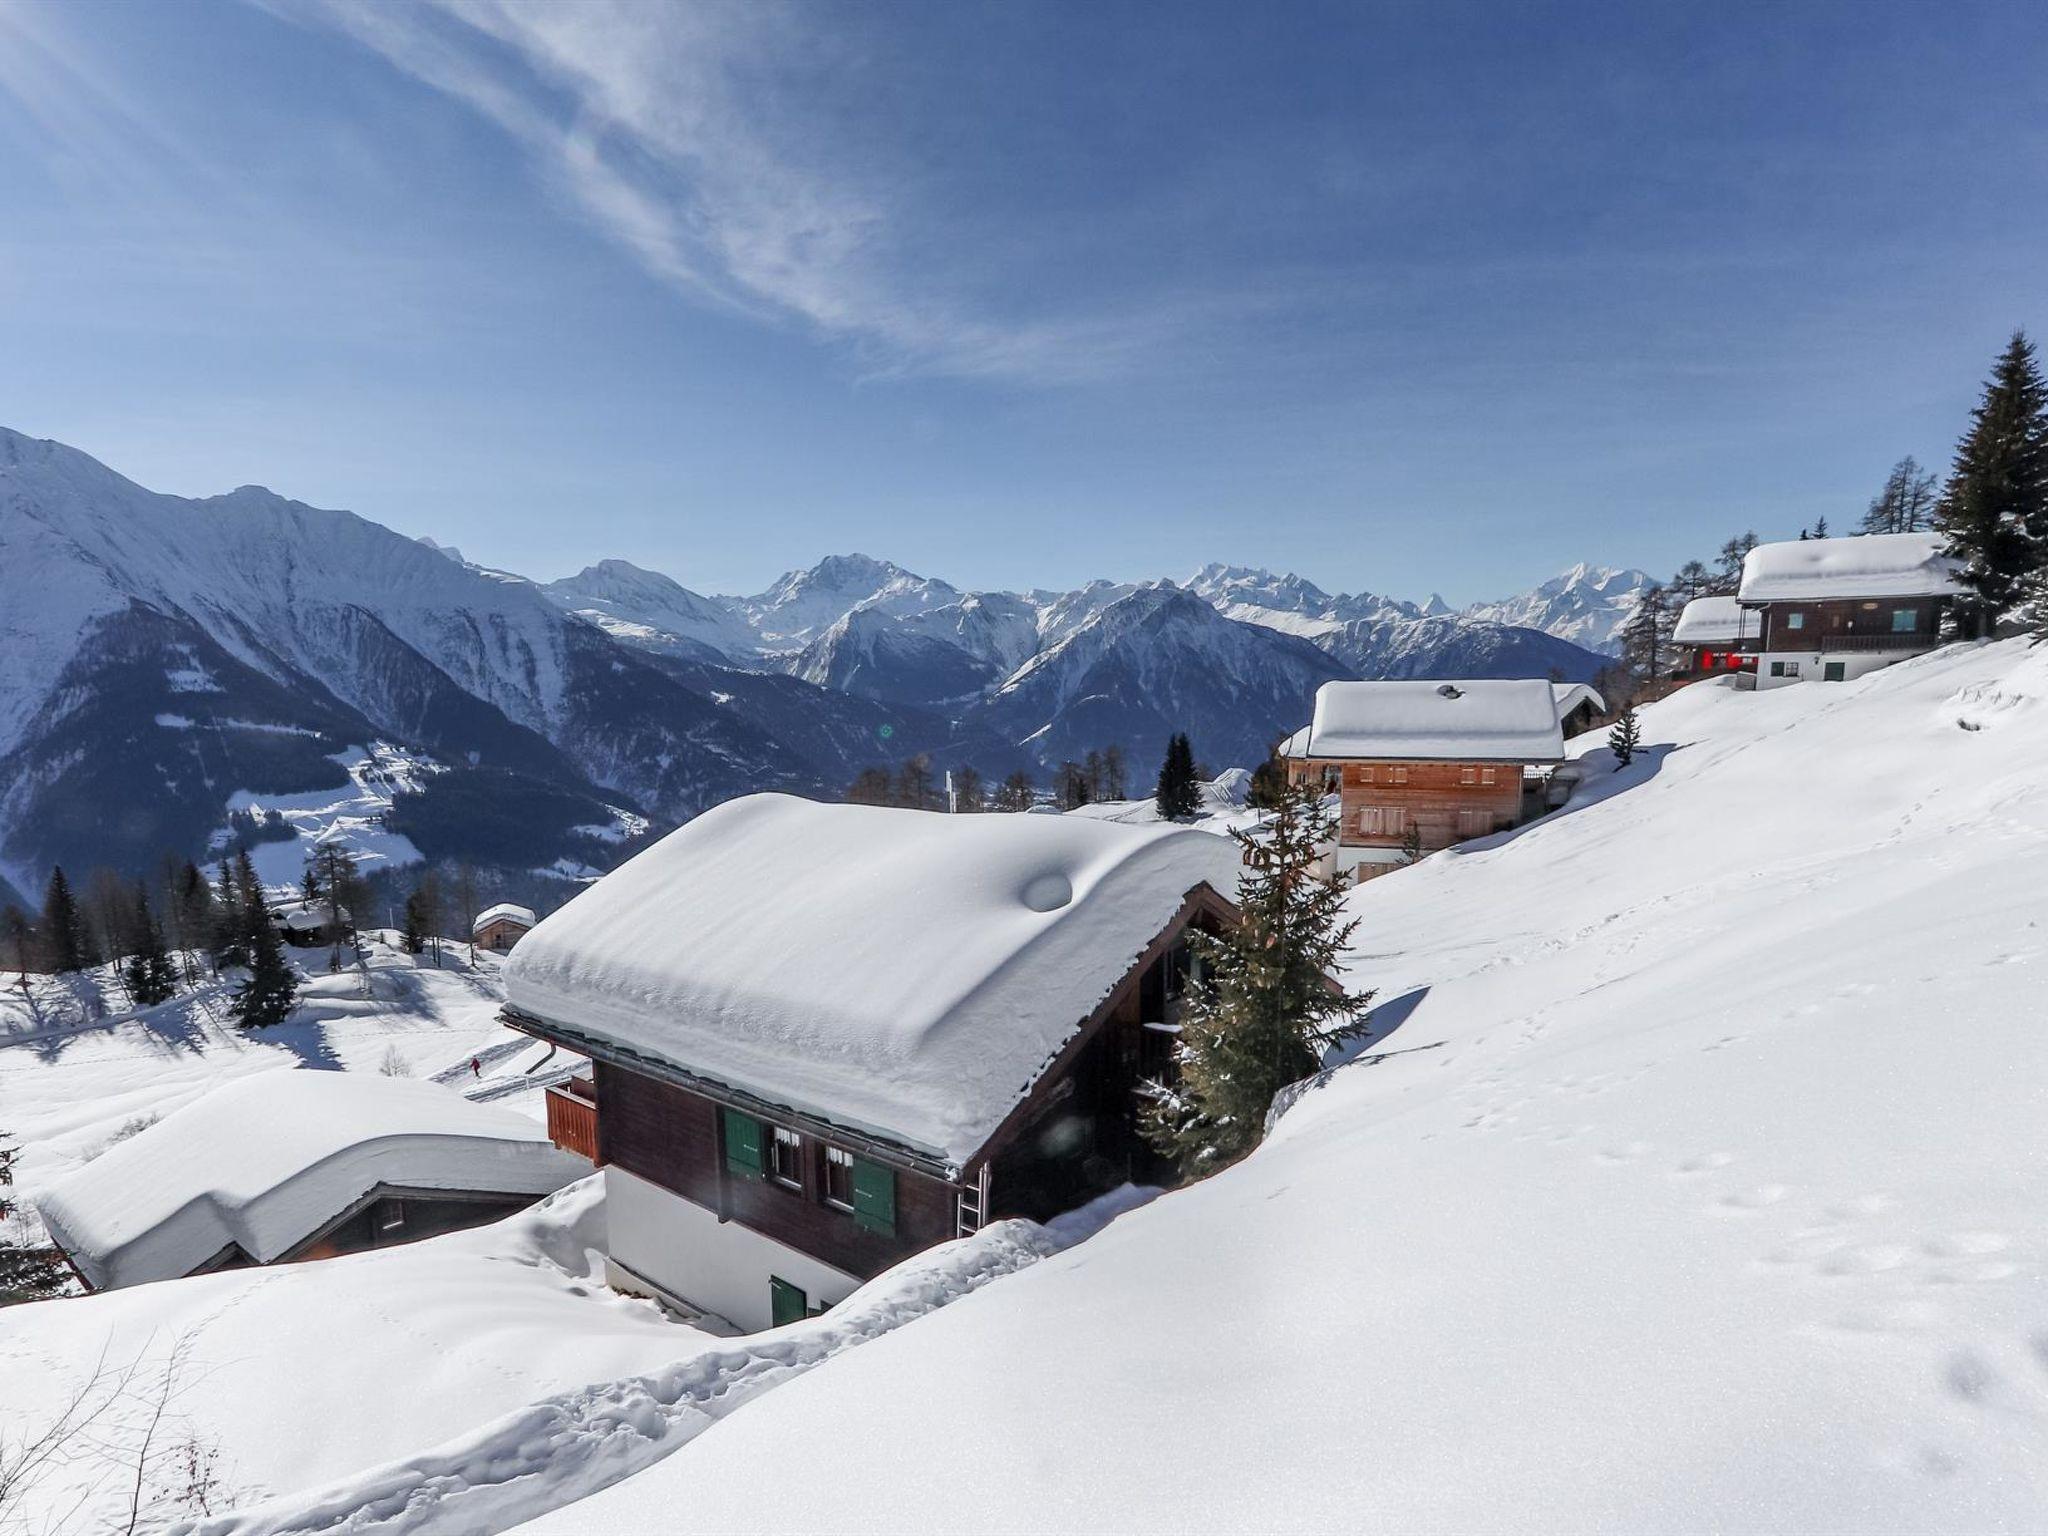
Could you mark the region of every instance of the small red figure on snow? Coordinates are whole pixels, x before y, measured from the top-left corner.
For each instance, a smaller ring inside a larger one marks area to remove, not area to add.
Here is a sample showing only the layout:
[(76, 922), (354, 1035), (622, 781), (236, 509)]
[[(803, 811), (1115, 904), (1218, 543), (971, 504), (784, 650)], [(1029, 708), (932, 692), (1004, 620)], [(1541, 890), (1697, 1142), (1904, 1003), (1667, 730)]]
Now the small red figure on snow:
[(481, 1065), (480, 1058), (473, 1056), (470, 1065), (472, 1069), (473, 1077), (480, 1079), (481, 1069)]

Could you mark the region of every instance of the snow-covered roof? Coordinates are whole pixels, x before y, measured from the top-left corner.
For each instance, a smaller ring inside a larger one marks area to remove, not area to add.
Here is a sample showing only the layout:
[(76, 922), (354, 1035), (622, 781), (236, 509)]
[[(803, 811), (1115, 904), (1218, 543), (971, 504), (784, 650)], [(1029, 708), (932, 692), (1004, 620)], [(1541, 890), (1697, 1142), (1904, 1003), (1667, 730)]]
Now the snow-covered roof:
[(503, 972), (513, 1009), (586, 1038), (959, 1166), (973, 1155), (1199, 884), (1233, 898), (1241, 861), (1234, 842), (1176, 825), (1126, 826), (1067, 816), (963, 815), (814, 802), (765, 793), (728, 802), (687, 823), (552, 913), (512, 952)]
[(485, 909), (477, 914), (473, 924), (473, 931), (479, 931), (487, 925), (502, 920), (509, 920), (530, 929), (536, 924), (537, 918), (532, 909), (511, 903), (499, 903)]
[(1561, 722), (1582, 704), (1591, 703), (1597, 710), (1604, 711), (1606, 707), (1604, 697), (1588, 683), (1553, 683), (1552, 687), (1557, 715)]
[[(273, 904), (270, 910), (273, 924), (294, 932), (318, 931), (328, 923), (329, 905), (323, 900), (307, 901), (301, 897)], [(348, 916), (348, 908), (339, 909), (344, 921)]]
[(1305, 736), (1298, 731), (1282, 750), (1293, 756), (1340, 759), (1552, 761), (1563, 757), (1559, 697), (1547, 680), (1535, 679), (1340, 681), (1325, 683), (1317, 691), (1313, 718)]
[(1761, 621), (1758, 613), (1742, 608), (1740, 598), (1732, 595), (1695, 597), (1685, 605), (1673, 630), (1673, 642), (1686, 645), (1735, 643), (1759, 638)]
[(1746, 556), (1738, 595), (1741, 602), (1954, 595), (1962, 591), (1956, 563), (1942, 553), (1942, 536), (1931, 531), (1838, 538), (1798, 540), (1759, 545)]
[(39, 1194), (34, 1203), (53, 1237), (96, 1290), (185, 1275), (234, 1244), (259, 1263), (275, 1260), (340, 1216), (380, 1184), (435, 1190), (545, 1195), (589, 1172), (589, 1164), (550, 1145), (537, 1121), (516, 1111), (474, 1103), (433, 1082), (332, 1071), (290, 1070), (260, 1073), (222, 1085), (112, 1148)]

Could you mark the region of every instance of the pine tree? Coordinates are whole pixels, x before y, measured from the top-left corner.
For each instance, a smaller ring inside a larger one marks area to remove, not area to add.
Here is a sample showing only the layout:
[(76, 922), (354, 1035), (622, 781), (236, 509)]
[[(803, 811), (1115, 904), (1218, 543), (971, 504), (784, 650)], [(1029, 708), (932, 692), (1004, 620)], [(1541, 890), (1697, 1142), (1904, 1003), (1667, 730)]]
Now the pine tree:
[(216, 974), (222, 969), (245, 966), (249, 963), (248, 919), (243, 907), (242, 887), (225, 858), (217, 866), (209, 948)]
[(1816, 539), (1824, 539), (1829, 536), (1827, 520), (1824, 514), (1816, 520), (1812, 535)]
[(1879, 494), (1871, 503), (1863, 518), (1861, 531), (1866, 534), (1883, 534), (1920, 531), (1930, 526), (1937, 498), (1935, 474), (1925, 471), (1910, 454), (1898, 462), (1889, 473)]
[(1950, 555), (1962, 562), (1963, 578), (1973, 594), (1964, 618), (1967, 631), (1985, 635), (2018, 601), (2027, 574), (2048, 556), (2048, 392), (2025, 332), (2015, 332), (1985, 388), (1968, 433), (1960, 442), (1936, 518)]
[(176, 979), (161, 929), (151, 909), (146, 888), (138, 882), (133, 893), (133, 911), (126, 946), (128, 958), (123, 968), (123, 981), (136, 1007), (151, 1007), (168, 1000), (176, 991)]
[(969, 764), (955, 769), (952, 778), (951, 808), (957, 813), (970, 814), (985, 810), (986, 793), (980, 773)]
[(1618, 766), (1626, 768), (1636, 754), (1640, 743), (1640, 723), (1633, 703), (1628, 703), (1610, 728), (1608, 742)]
[(189, 956), (191, 951), (211, 948), (211, 937), (214, 925), (214, 896), (204, 874), (193, 862), (185, 861), (175, 878), (169, 908), (175, 915), (174, 930), (178, 947), (187, 972), (187, 985), (195, 982)]
[(85, 968), (88, 958), (88, 943), (83, 921), (68, 880), (61, 866), (53, 866), (46, 890), (40, 927), (51, 971), (60, 973), (75, 972)]
[(1267, 757), (1253, 770), (1246, 794), (1246, 805), (1252, 809), (1267, 810), (1276, 809), (1287, 792), (1287, 771), (1276, 747), (1269, 750)]
[(0, 914), (0, 963), (17, 972), (19, 985), (25, 993), (28, 988), (28, 973), (35, 937), (32, 925), (27, 915), (20, 907), (10, 904)]
[(1185, 820), (1193, 817), (1200, 808), (1199, 785), (1190, 741), (1186, 733), (1177, 733), (1170, 739), (1158, 778), (1155, 794), (1157, 813), (1162, 819)]
[(1114, 801), (1121, 801), (1128, 798), (1126, 757), (1122, 745), (1112, 744), (1103, 749), (1102, 757), (1104, 780), (1104, 798)]
[(11, 1190), (14, 1182), (13, 1164), (19, 1152), (0, 1136), (0, 1305), (57, 1296), (65, 1289), (65, 1273), (62, 1260), (53, 1246), (32, 1247), (23, 1239)]
[(1013, 813), (1028, 811), (1036, 801), (1035, 785), (1029, 773), (1020, 769), (1009, 774), (998, 788), (994, 800), (994, 809), (1000, 812)]
[(1620, 638), (1621, 651), (1625, 664), (1639, 678), (1647, 680), (1662, 676), (1667, 648), (1669, 617), (1664, 589), (1654, 584), (1642, 593), (1624, 626)]
[(259, 903), (257, 921), (249, 928), (249, 974), (237, 989), (229, 1003), (229, 1013), (245, 1028), (263, 1028), (283, 1022), (289, 1015), (297, 999), (298, 979), (284, 956), (283, 946), (267, 913)]
[(1055, 802), (1061, 811), (1070, 811), (1091, 803), (1087, 774), (1081, 764), (1068, 760), (1061, 764), (1055, 775)]
[(1719, 595), (1735, 594), (1739, 587), (1747, 554), (1757, 546), (1759, 540), (1753, 530), (1729, 539), (1719, 551), (1715, 565), (1715, 592)]
[(306, 872), (306, 886), (310, 893), (308, 899), (317, 903), (323, 910), (331, 938), (329, 970), (335, 973), (342, 968), (344, 947), (353, 955), (357, 944), (356, 914), (368, 900), (368, 890), (361, 878), (353, 855), (338, 841), (329, 841), (318, 848)]
[(1422, 833), (1419, 824), (1411, 817), (1407, 820), (1399, 853), (1399, 861), (1404, 866), (1411, 866), (1421, 861), (1424, 856)]
[(892, 805), (895, 800), (895, 789), (892, 775), (886, 767), (871, 766), (861, 770), (845, 793), (844, 798), (847, 803), (880, 806)]
[(1147, 1139), (1191, 1177), (1215, 1172), (1249, 1153), (1260, 1141), (1275, 1093), (1319, 1069), (1322, 1050), (1355, 1034), (1371, 994), (1348, 994), (1330, 982), (1357, 924), (1344, 916), (1344, 892), (1315, 873), (1320, 860), (1336, 837), (1336, 821), (1319, 792), (1304, 786), (1290, 791), (1263, 825), (1250, 832), (1234, 832), (1247, 868), (1237, 897), (1242, 923), (1220, 937), (1192, 931), (1189, 938), (1204, 974), (1182, 1003), (1175, 1060), (1177, 1080), (1153, 1084), (1142, 1122)]
[(405, 899), (403, 911), (403, 925), (401, 931), (401, 945), (407, 954), (417, 956), (425, 951), (428, 931), (424, 917), (420, 891), (416, 888)]

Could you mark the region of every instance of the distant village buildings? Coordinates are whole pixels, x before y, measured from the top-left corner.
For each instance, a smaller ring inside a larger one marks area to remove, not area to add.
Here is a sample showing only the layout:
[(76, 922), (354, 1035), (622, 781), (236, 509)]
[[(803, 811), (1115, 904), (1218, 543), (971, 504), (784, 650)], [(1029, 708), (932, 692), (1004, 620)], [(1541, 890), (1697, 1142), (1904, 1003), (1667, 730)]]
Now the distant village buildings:
[(758, 794), (713, 808), (625, 864), (542, 923), (507, 962), (507, 1024), (589, 1058), (591, 1074), (548, 1095), (551, 1134), (604, 1166), (611, 1283), (752, 1330), (822, 1311), (904, 1257), (1011, 1215), (1049, 1218), (1122, 1183), (1156, 1181), (1167, 1171), (1137, 1130), (1144, 1084), (1170, 1072), (1177, 1009), (1190, 969), (1189, 930), (1233, 925), (1239, 850), (1213, 833), (1169, 825), (1129, 826), (1068, 816), (960, 816)]
[(489, 907), (477, 914), (472, 926), (472, 937), (478, 947), (500, 954), (509, 953), (517, 942), (536, 925), (537, 919), (531, 908), (509, 903), (501, 903)]
[(1279, 748), (1291, 784), (1320, 786), (1340, 799), (1339, 831), (1332, 872), (1341, 880), (1363, 881), (1401, 867), (1409, 858), (1512, 827), (1549, 807), (1571, 778), (1563, 749), (1565, 717), (1582, 719), (1602, 702), (1592, 688), (1530, 679), (1326, 682), (1318, 691), (1312, 721)]
[(1804, 680), (1844, 681), (1937, 647), (1944, 611), (1964, 590), (1954, 561), (1942, 553), (1943, 537), (1932, 531), (1790, 541), (1760, 545), (1746, 556), (1737, 601), (1758, 623), (1756, 686), (1765, 690)]
[(355, 1072), (286, 1069), (239, 1077), (116, 1144), (36, 1197), (37, 1209), (54, 1242), (88, 1290), (102, 1290), (219, 1270), (326, 1257), (407, 1242), (500, 1219), (589, 1173), (589, 1164), (550, 1145), (532, 1120), (513, 1110), (477, 1104), (436, 1083)]

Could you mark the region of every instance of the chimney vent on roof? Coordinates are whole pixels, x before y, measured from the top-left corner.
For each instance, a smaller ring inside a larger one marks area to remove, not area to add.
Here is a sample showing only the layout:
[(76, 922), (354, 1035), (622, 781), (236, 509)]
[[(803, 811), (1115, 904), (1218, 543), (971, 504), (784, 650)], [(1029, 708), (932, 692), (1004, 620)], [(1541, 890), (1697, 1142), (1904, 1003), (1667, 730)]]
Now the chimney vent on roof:
[(1456, 699), (1462, 697), (1462, 692), (1453, 684), (1447, 683), (1440, 686), (1437, 691), (1442, 696), (1448, 699)]

